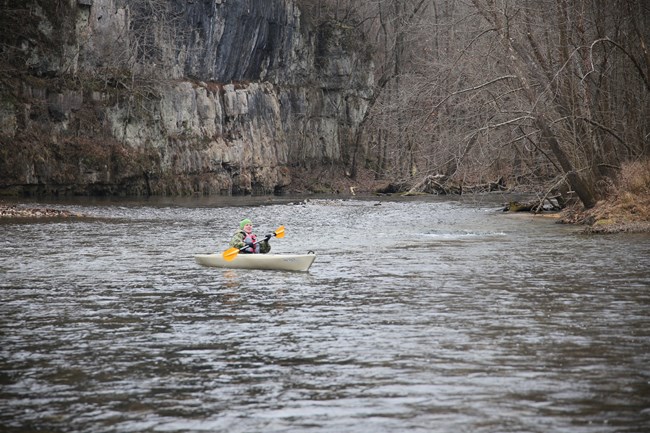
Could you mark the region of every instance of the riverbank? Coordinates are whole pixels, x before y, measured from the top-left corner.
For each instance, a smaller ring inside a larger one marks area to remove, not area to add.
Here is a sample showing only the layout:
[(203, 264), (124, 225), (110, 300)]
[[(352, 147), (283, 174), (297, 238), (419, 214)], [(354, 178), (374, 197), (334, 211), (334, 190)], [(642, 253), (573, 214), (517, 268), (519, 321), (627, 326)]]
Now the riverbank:
[[(558, 223), (585, 226), (585, 232), (602, 234), (613, 233), (650, 233), (650, 164), (638, 163), (627, 165), (623, 171), (617, 188), (611, 190), (607, 199), (600, 201), (593, 209), (585, 209), (579, 204), (557, 213)], [(347, 198), (356, 195), (376, 194), (380, 191), (388, 191), (391, 184), (385, 180), (377, 180), (372, 172), (368, 170), (359, 171), (353, 180), (342, 167), (326, 166), (292, 173), (293, 181), (286, 192), (292, 194), (339, 194)], [(8, 204), (0, 202), (0, 218), (60, 218), (83, 217), (84, 215), (60, 209), (40, 207), (32, 207), (20, 204)]]
[(8, 205), (0, 203), (0, 218), (60, 218), (81, 217), (84, 215), (66, 210), (52, 208), (34, 207), (19, 205)]
[[(608, 198), (599, 202), (593, 209), (584, 209), (581, 203), (557, 213), (547, 214), (557, 218), (559, 223), (585, 226), (585, 232), (597, 234), (620, 233), (650, 233), (650, 179), (647, 174), (650, 170), (650, 163), (634, 163), (625, 165), (619, 181), (619, 187), (611, 190)], [(348, 195), (363, 194), (372, 194), (391, 190), (391, 183), (385, 180), (377, 180), (369, 170), (361, 170), (353, 180), (339, 167), (322, 167), (315, 169), (292, 173), (295, 180), (291, 185), (291, 193), (319, 193)]]
[(573, 208), (565, 209), (560, 215), (559, 223), (585, 225), (588, 233), (600, 234), (619, 233), (650, 233), (650, 197), (640, 197), (625, 193), (623, 196), (601, 201), (592, 209)]
[(573, 224), (583, 224), (587, 226), (587, 231), (591, 233), (650, 232), (650, 160), (624, 163), (616, 183), (608, 187), (606, 199), (599, 201), (592, 209), (572, 208), (565, 209), (562, 214), (562, 222)]

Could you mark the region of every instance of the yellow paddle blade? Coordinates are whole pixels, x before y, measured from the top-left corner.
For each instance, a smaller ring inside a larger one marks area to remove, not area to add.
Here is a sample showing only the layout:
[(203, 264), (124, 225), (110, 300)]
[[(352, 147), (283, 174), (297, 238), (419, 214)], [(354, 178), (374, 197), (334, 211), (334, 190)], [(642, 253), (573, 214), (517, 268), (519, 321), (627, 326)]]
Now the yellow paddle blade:
[(222, 253), (222, 257), (227, 261), (231, 261), (235, 259), (239, 253), (239, 249), (233, 247), (228, 249)]
[(283, 238), (285, 234), (285, 227), (283, 226), (281, 226), (276, 229), (274, 233), (275, 237), (279, 238)]

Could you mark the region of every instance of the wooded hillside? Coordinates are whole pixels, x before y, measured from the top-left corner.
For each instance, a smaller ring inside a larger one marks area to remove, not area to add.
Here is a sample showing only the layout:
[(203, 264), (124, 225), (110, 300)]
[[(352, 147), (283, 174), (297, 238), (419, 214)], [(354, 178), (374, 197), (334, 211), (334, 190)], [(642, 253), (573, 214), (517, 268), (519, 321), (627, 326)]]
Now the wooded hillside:
[(476, 185), (503, 180), (510, 187), (532, 185), (541, 192), (556, 195), (562, 200), (577, 196), (588, 209), (611, 190), (624, 163), (649, 158), (650, 112), (650, 3), (642, 0), (381, 0), (370, 2), (358, 0), (324, 0), (316, 2), (317, 12), (361, 25), (374, 47), (377, 70), (374, 97), (350, 160), (352, 171), (362, 166), (373, 169), (377, 176), (413, 185), (430, 175), (441, 176), (460, 185)]

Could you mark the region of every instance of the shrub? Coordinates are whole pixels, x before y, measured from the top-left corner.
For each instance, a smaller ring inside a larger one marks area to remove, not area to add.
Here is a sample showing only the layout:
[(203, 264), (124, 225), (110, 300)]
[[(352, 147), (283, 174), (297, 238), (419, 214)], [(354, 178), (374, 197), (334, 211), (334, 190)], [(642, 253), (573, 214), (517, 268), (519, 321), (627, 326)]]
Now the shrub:
[(646, 160), (627, 162), (623, 164), (620, 175), (619, 182), (619, 189), (623, 192), (628, 192), (637, 195), (641, 195), (650, 194), (650, 159), (646, 159)]

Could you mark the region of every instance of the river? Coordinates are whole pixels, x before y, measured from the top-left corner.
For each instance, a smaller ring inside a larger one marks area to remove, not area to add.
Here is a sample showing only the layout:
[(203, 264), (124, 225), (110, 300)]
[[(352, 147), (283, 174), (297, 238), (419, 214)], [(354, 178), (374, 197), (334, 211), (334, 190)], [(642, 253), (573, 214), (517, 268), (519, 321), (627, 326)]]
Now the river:
[[(0, 430), (4, 432), (490, 432), (650, 432), (650, 238), (647, 234), (583, 235), (579, 227), (555, 224), (554, 219), (499, 213), (501, 197), (478, 196), (465, 198), (232, 198), (121, 200), (82, 200), (54, 203), (60, 208), (89, 215), (82, 219), (0, 220)], [(239, 219), (250, 217), (260, 235), (285, 225), (285, 238), (271, 240), (274, 253), (317, 253), (316, 261), (308, 272), (246, 271), (199, 267), (192, 258), (195, 253), (224, 251)]]

